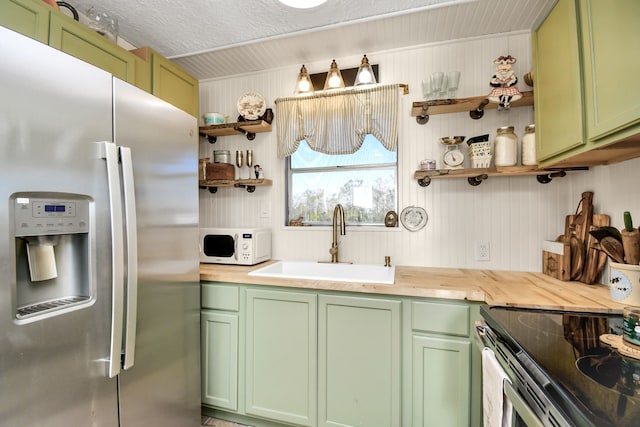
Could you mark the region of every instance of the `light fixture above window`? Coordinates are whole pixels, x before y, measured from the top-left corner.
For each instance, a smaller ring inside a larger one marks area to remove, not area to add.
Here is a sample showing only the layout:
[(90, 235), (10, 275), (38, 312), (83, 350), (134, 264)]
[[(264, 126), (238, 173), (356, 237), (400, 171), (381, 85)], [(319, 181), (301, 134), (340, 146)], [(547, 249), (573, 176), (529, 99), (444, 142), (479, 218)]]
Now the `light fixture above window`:
[(295, 94), (299, 94), (310, 93), (314, 91), (313, 84), (305, 66), (306, 65), (302, 65), (300, 72), (297, 79)]
[(376, 79), (374, 73), (368, 59), (365, 54), (363, 57), (356, 76), (354, 84), (355, 86), (359, 85), (368, 84), (376, 84)]
[(304, 9), (312, 8), (320, 5), (326, 2), (328, 0), (278, 0), (283, 4), (290, 7)]
[(325, 90), (329, 89), (344, 88), (345, 84), (342, 75), (334, 58), (331, 64), (325, 81), (324, 88)]

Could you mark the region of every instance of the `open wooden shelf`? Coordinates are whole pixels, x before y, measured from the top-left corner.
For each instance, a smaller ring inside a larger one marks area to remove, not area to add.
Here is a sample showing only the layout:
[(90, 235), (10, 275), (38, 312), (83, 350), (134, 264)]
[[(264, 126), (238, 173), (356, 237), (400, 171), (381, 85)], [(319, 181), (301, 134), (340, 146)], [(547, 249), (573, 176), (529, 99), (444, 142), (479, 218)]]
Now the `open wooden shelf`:
[(213, 143), (218, 136), (222, 136), (241, 135), (246, 134), (248, 139), (250, 140), (254, 139), (256, 133), (271, 132), (272, 128), (272, 125), (263, 120), (255, 120), (251, 121), (248, 121), (229, 123), (215, 125), (199, 126), (199, 133), (208, 137), (209, 137), (209, 141)]
[(444, 179), (467, 178), (470, 185), (478, 186), (484, 179), (493, 176), (500, 176), (504, 177), (515, 176), (531, 176), (535, 175), (540, 183), (546, 183), (550, 182), (552, 178), (565, 176), (567, 171), (584, 170), (588, 170), (588, 167), (563, 168), (539, 168), (536, 166), (525, 166), (495, 167), (487, 168), (446, 169), (432, 170), (415, 170), (414, 177), (420, 185), (425, 187), (429, 185), (432, 179)]
[[(477, 109), (483, 101), (487, 99), (487, 95), (467, 98), (447, 99), (428, 101), (417, 101), (412, 104), (411, 116), (416, 117), (422, 115), (424, 106), (428, 106), (427, 115), (455, 113), (458, 112), (469, 112)], [(533, 105), (533, 91), (522, 92), (523, 97), (520, 99), (511, 103), (511, 107), (517, 107)], [(498, 104), (494, 103), (489, 103), (482, 109), (497, 109)]]
[(255, 187), (262, 186), (272, 186), (272, 180), (268, 179), (238, 179), (236, 180), (200, 180), (198, 185), (202, 188), (208, 188), (211, 193), (216, 193), (218, 187), (227, 187), (246, 188), (249, 193), (255, 192)]

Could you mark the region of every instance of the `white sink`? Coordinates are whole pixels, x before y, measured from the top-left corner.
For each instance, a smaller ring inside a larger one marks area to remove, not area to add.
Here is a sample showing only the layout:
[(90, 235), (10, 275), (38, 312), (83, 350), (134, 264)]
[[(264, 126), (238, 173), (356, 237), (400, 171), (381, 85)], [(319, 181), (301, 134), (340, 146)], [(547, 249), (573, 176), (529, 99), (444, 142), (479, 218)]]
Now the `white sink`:
[(320, 280), (346, 282), (372, 283), (381, 284), (394, 284), (395, 272), (395, 266), (387, 267), (382, 265), (330, 263), (324, 263), (309, 261), (280, 261), (250, 272), (249, 275), (253, 276), (306, 279), (311, 280)]

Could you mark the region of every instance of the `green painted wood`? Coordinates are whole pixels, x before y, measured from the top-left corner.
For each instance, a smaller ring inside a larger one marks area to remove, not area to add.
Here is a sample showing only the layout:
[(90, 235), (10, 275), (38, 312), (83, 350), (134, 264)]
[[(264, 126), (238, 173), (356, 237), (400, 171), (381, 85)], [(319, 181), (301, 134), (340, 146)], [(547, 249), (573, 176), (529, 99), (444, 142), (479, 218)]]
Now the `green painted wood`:
[(594, 142), (640, 122), (640, 61), (640, 57), (637, 53), (637, 48), (640, 44), (640, 32), (638, 28), (640, 17), (640, 3), (636, 0), (618, 0), (611, 2), (592, 0), (581, 0), (580, 5), (582, 47), (584, 62), (585, 96), (589, 139)]
[(414, 335), (412, 340), (413, 344), (413, 427), (427, 426), (450, 427), (470, 426), (471, 390), (471, 343), (467, 340)]
[(246, 289), (246, 353), (245, 358), (246, 380), (246, 414), (303, 426), (315, 426), (317, 410), (317, 299), (316, 294), (255, 289)]
[(160, 55), (156, 52), (152, 52), (152, 93), (162, 99), (198, 118), (198, 111), (199, 107), (198, 102), (198, 81), (192, 76), (168, 59)]
[(233, 411), (238, 410), (238, 314), (222, 313), (205, 310), (201, 314), (202, 392), (202, 403), (216, 407)]
[(201, 307), (211, 309), (218, 310), (239, 311), (239, 287), (230, 284), (229, 286), (216, 283), (205, 283), (207, 282), (201, 284)]
[(49, 40), (49, 21), (52, 8), (41, 0), (2, 0), (0, 3), (0, 25), (47, 44)]
[(585, 144), (582, 107), (583, 97), (581, 84), (582, 78), (578, 33), (576, 4), (574, 0), (559, 0), (555, 7), (533, 35), (534, 71), (535, 88), (534, 93), (537, 153), (538, 161), (547, 160)]
[(136, 60), (133, 54), (85, 26), (80, 24), (71, 18), (61, 13), (52, 13), (50, 23), (50, 35), (49, 42), (51, 46), (107, 71), (122, 80), (135, 84), (136, 80), (135, 68)]
[(324, 295), (320, 295), (318, 337), (319, 346), (318, 371), (319, 383), (318, 426), (337, 426), (386, 427), (400, 426), (400, 378), (401, 302), (392, 300)]
[(430, 332), (458, 336), (468, 337), (470, 328), (469, 317), (469, 306), (465, 304), (454, 304), (439, 302), (414, 302), (412, 304), (412, 329), (415, 331)]

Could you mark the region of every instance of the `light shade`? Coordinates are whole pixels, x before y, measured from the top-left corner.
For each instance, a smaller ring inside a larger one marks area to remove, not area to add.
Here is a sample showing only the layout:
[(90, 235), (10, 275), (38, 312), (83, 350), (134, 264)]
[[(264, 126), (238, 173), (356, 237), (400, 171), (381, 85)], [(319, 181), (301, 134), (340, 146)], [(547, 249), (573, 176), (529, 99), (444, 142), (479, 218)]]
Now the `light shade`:
[(297, 94), (310, 93), (314, 91), (313, 84), (305, 66), (303, 64), (297, 79), (296, 86), (294, 93)]
[(370, 64), (366, 55), (364, 55), (355, 78), (354, 85), (372, 84), (376, 84), (376, 79), (372, 68)]
[(326, 2), (326, 0), (279, 0), (279, 2), (284, 4), (290, 7), (303, 9), (316, 7)]
[(343, 78), (335, 60), (335, 58), (332, 62), (326, 78), (324, 88), (325, 90), (330, 89), (340, 88), (344, 88), (345, 84)]

